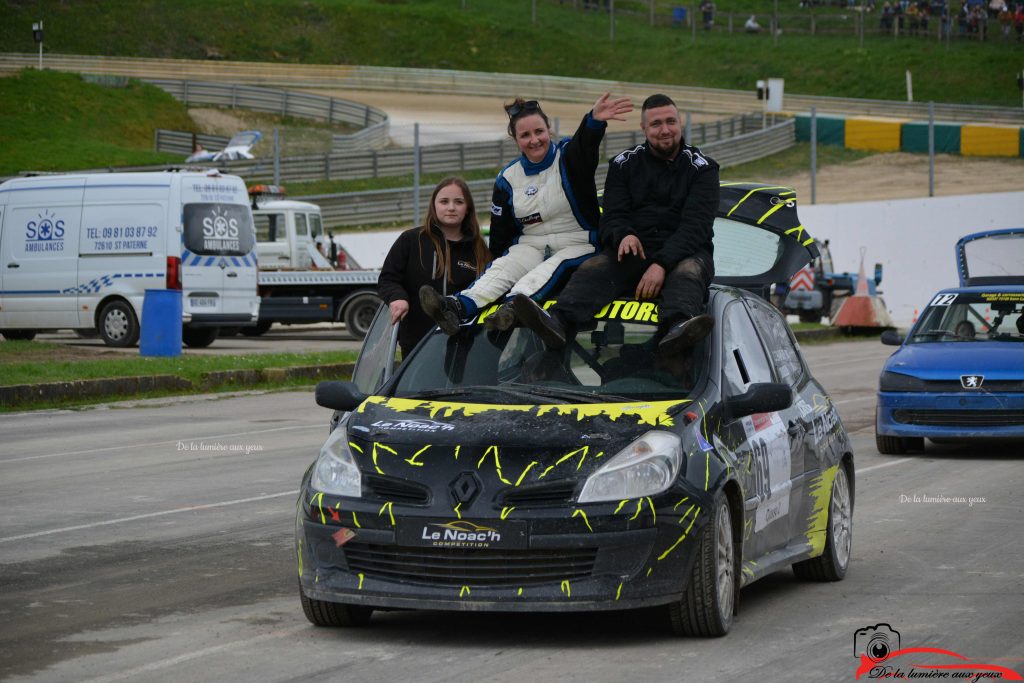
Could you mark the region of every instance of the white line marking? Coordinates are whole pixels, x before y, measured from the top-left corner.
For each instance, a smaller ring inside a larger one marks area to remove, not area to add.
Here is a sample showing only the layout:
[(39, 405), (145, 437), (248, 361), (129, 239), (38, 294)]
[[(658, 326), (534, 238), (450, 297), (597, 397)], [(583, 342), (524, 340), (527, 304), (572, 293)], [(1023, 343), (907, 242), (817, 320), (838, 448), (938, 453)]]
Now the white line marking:
[(897, 465), (914, 460), (914, 458), (901, 458), (903, 459), (883, 463), (864, 468), (855, 469), (855, 473), (860, 474), (874, 470)]
[(134, 521), (187, 512), (217, 508), (238, 504), (265, 500), (287, 496), (296, 496), (299, 490), (283, 492), (227, 501), (197, 505), (109, 520), (48, 530), (0, 538), (0, 543), (39, 537), (49, 535)]
[(33, 460), (95, 453), (123, 449), (148, 447), (161, 445), (191, 442), (212, 439), (233, 437), (301, 429), (309, 429), (314, 424), (242, 432), (191, 437), (185, 437), (169, 440), (113, 446), (76, 451), (71, 451), (23, 457), (19, 458), (0, 460), (0, 465)]
[(145, 674), (175, 666), (180, 664), (242, 646), (261, 642), (272, 639), (286, 637), (309, 629), (308, 626), (303, 625), (218, 645), (153, 662), (120, 672), (89, 679), (83, 683), (112, 683), (116, 681), (140, 677), (140, 675)]

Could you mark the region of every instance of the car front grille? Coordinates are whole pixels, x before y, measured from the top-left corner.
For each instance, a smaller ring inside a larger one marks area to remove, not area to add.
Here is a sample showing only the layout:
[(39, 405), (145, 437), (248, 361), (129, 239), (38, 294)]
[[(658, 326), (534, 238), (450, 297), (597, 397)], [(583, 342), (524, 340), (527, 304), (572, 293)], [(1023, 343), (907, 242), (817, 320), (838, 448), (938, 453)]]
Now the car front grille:
[(586, 578), (592, 574), (597, 554), (597, 548), (545, 550), (532, 549), (520, 550), (421, 548), (351, 542), (343, 547), (350, 571), (383, 579), (439, 586), (507, 586), (512, 587)]
[(1024, 426), (1024, 412), (1017, 410), (913, 410), (901, 409), (893, 411), (893, 417), (896, 422), (907, 424), (938, 426), (985, 427), (1010, 426)]
[(427, 487), (405, 480), (393, 477), (364, 474), (364, 485), (368, 494), (379, 499), (396, 503), (416, 505), (427, 505), (430, 500), (430, 492)]
[[(970, 390), (972, 394), (1015, 392), (1024, 392), (1024, 380), (984, 380), (981, 387)], [(931, 392), (944, 392), (963, 393), (964, 388), (960, 380), (928, 380), (923, 382), (924, 391)]]
[(560, 506), (573, 502), (576, 485), (576, 481), (563, 481), (545, 484), (506, 489), (499, 499), (503, 506), (532, 507)]

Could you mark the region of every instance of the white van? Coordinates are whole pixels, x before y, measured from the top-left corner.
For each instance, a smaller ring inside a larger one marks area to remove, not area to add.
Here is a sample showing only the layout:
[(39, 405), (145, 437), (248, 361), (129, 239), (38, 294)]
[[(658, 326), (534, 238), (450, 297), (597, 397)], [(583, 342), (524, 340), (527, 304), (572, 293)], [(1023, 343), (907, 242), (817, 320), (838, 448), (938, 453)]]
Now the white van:
[(254, 228), (245, 185), (240, 178), (212, 172), (167, 172), (58, 175), (13, 179), (0, 185), (0, 332), (8, 339), (32, 339), (37, 331), (57, 329), (95, 330), (109, 346), (133, 346), (138, 340), (145, 289), (173, 289), (182, 290), (183, 339), (188, 346), (207, 346), (218, 336), (219, 328), (252, 325), (258, 317), (257, 269)]

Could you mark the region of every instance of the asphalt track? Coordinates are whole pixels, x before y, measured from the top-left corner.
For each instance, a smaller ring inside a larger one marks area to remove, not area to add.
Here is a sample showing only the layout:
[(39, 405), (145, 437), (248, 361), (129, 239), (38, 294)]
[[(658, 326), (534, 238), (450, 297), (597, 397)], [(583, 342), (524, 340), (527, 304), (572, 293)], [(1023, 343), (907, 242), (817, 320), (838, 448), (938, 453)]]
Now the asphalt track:
[(311, 391), (140, 401), (80, 410), (0, 415), (0, 677), (17, 681), (480, 681), (691, 681), (695, 680), (852, 681), (858, 664), (853, 651), (855, 630), (886, 622), (901, 635), (903, 647), (940, 647), (978, 661), (1024, 672), (1024, 566), (1021, 562), (1024, 470), (1020, 448), (983, 445), (932, 447), (922, 456), (879, 456), (871, 427), (877, 372), (890, 349), (870, 340), (803, 347), (815, 373), (829, 390), (854, 441), (857, 481), (853, 558), (846, 581), (834, 584), (801, 584), (786, 570), (742, 590), (740, 615), (727, 638), (684, 641), (667, 636), (658, 611), (572, 615), (510, 615), (415, 612), (377, 613), (365, 630), (318, 629), (305, 622), (296, 594), (293, 518), (298, 481), (326, 435), (328, 412), (314, 406)]

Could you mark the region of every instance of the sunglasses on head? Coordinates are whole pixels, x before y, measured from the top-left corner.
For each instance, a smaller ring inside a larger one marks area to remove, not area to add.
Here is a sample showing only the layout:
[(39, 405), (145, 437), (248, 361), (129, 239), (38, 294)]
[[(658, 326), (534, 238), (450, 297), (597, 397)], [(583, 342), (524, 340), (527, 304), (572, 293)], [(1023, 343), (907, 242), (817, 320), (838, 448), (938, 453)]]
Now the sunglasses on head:
[(540, 109), (538, 100), (531, 100), (521, 103), (514, 103), (504, 108), (510, 118), (514, 118), (525, 112), (532, 111), (537, 111)]

